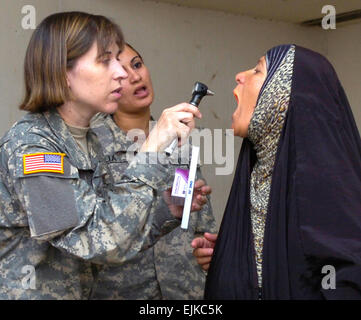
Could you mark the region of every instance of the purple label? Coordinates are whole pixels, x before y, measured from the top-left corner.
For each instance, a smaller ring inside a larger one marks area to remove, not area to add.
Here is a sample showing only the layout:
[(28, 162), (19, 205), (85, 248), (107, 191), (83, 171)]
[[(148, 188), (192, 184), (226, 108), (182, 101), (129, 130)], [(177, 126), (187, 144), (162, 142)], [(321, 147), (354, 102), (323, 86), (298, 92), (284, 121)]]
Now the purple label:
[(176, 174), (179, 174), (186, 182), (188, 181), (189, 171), (190, 170), (177, 168), (176, 170)]

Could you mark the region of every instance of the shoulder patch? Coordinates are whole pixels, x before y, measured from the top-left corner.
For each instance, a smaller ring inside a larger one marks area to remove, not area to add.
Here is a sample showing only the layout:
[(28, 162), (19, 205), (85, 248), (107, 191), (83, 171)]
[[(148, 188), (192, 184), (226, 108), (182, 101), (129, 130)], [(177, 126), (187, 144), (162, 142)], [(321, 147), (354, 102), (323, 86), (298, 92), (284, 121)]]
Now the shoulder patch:
[(23, 165), (24, 175), (29, 174), (41, 172), (52, 172), (64, 174), (64, 157), (67, 154), (61, 153), (36, 153), (30, 154), (23, 155)]

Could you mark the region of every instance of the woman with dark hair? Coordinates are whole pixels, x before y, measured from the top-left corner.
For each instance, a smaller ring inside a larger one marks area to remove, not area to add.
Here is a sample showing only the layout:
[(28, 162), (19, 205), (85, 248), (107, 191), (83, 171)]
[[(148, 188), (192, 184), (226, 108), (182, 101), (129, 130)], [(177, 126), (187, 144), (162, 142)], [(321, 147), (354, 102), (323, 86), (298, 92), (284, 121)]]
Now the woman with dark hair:
[(198, 261), (208, 272), (205, 293), (206, 299), (361, 299), (361, 146), (360, 137), (345, 93), (332, 66), (322, 55), (295, 45), (283, 45), (271, 49), (260, 60), (255, 68), (238, 74), (236, 78), (237, 86), (234, 91), (238, 105), (234, 113), (232, 126), (235, 134), (244, 138), (232, 187), (217, 240), (208, 234), (193, 241), (194, 253)]
[[(96, 287), (92, 295), (92, 299), (202, 299), (205, 281), (205, 275), (192, 256), (192, 250), (189, 244), (194, 236), (202, 234), (206, 231), (216, 232), (215, 221), (210, 204), (205, 204), (202, 210), (191, 215), (188, 229), (185, 233), (179, 226), (163, 237), (152, 247), (140, 253), (131, 260), (118, 266), (99, 266), (99, 270)], [(105, 179), (109, 185), (115, 185), (121, 181), (122, 172), (129, 166), (129, 157), (141, 146), (141, 142), (148, 136), (151, 117), (151, 107), (154, 97), (154, 92), (150, 73), (140, 53), (130, 45), (126, 44), (118, 59), (128, 74), (128, 78), (122, 82), (123, 86), (122, 96), (118, 101), (118, 107), (114, 114), (99, 114), (92, 120), (92, 128), (97, 135), (102, 146), (104, 155), (107, 160), (110, 173)], [(211, 192), (210, 187), (205, 185), (200, 169), (198, 169), (195, 188), (201, 190), (196, 196), (199, 202), (207, 203), (206, 196)], [(178, 160), (178, 153), (174, 152), (171, 157), (172, 163), (179, 163), (178, 168), (189, 169), (189, 159)], [(164, 200), (162, 194), (154, 193), (158, 203), (158, 211), (168, 211), (169, 209)]]
[[(123, 174), (126, 178), (118, 185), (117, 191), (107, 189), (102, 181), (108, 170), (103, 158), (101, 148), (95, 135), (89, 128), (91, 118), (98, 112), (113, 113), (117, 108), (119, 99), (122, 95), (122, 81), (129, 76), (119, 62), (119, 55), (124, 45), (123, 36), (118, 26), (105, 17), (79, 12), (65, 12), (51, 15), (44, 19), (32, 35), (25, 58), (25, 77), (26, 95), (20, 109), (30, 111), (8, 131), (0, 142), (0, 299), (79, 299), (88, 297), (92, 284), (92, 262), (100, 264), (123, 263), (155, 243), (158, 238), (180, 224), (181, 211), (172, 210), (158, 213), (154, 205), (153, 192), (168, 189), (171, 185), (175, 167), (160, 153), (175, 137), (189, 133), (194, 126), (194, 117), (201, 117), (197, 108), (185, 103), (166, 109), (157, 125)], [(153, 160), (163, 158), (161, 162)]]

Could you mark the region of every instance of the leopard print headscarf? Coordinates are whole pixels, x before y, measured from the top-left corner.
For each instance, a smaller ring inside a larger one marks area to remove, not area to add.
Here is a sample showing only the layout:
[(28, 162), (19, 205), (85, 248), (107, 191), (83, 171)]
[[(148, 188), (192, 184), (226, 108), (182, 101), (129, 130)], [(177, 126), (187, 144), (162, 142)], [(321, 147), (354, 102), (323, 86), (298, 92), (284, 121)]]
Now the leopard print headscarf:
[(255, 110), (252, 116), (248, 130), (248, 139), (253, 143), (257, 156), (257, 161), (251, 174), (250, 196), (251, 206), (251, 214), (252, 228), (254, 240), (256, 265), (257, 266), (258, 282), (259, 287), (262, 287), (262, 256), (265, 225), (273, 171), (279, 138), (283, 127), (287, 112), (290, 98), (295, 50), (295, 46), (291, 45), (282, 59), (278, 58), (278, 66), (270, 60), (270, 55), (274, 54), (278, 47), (272, 49), (268, 52), (266, 57), (267, 65), (267, 77), (261, 90)]

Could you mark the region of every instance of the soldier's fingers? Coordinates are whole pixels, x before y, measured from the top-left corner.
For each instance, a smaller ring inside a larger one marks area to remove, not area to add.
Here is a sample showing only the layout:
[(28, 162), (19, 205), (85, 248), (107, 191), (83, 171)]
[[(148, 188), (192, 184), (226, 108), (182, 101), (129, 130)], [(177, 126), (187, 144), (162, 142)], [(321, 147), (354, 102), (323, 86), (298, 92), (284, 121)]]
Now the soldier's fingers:
[(196, 196), (197, 203), (200, 205), (205, 205), (203, 204), (207, 203), (207, 199), (206, 196), (204, 196), (200, 194)]
[(174, 117), (180, 122), (186, 124), (192, 121), (193, 119), (194, 118), (192, 113), (188, 112), (177, 112)]
[(184, 131), (186, 131), (188, 135), (195, 127), (195, 123), (194, 119), (189, 119), (191, 120), (184, 122), (186, 121), (179, 122), (178, 129), (179, 127), (180, 132), (178, 134), (180, 137), (183, 133), (184, 136)]
[(205, 195), (211, 194), (212, 190), (212, 188), (210, 186), (206, 185), (201, 188), (201, 192), (204, 196)]
[(183, 111), (184, 112), (188, 112), (192, 113), (195, 117), (199, 118), (203, 117), (202, 116), (198, 108), (190, 104), (186, 103), (182, 103), (167, 109), (170, 112), (179, 112)]
[(205, 187), (205, 181), (201, 179), (199, 179), (195, 182), (194, 187), (196, 189), (198, 189), (203, 187), (204, 185)]
[(202, 209), (202, 206), (198, 204), (194, 203), (192, 205), (191, 211), (193, 212), (194, 211), (198, 211)]

